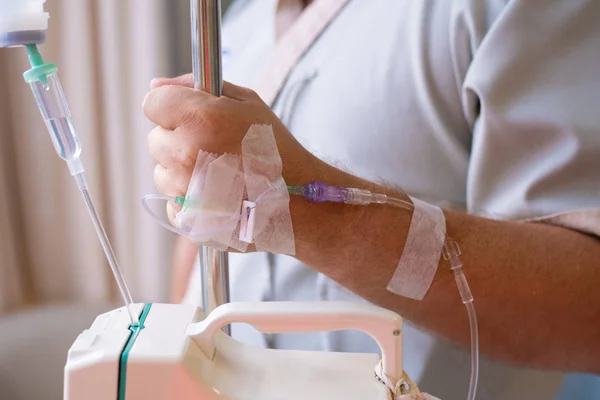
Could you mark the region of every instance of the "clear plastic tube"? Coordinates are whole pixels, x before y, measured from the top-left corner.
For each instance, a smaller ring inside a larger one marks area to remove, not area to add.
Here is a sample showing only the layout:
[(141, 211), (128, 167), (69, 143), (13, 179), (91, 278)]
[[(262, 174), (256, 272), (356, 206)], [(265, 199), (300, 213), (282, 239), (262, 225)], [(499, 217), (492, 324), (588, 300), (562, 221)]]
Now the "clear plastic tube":
[(142, 205), (144, 209), (150, 216), (154, 220), (163, 227), (174, 233), (184, 236), (186, 236), (195, 241), (201, 241), (197, 238), (235, 228), (241, 219), (241, 214), (238, 216), (232, 216), (228, 222), (217, 228), (203, 230), (192, 234), (188, 231), (172, 226), (169, 222), (164, 221), (153, 212), (148, 203), (149, 200), (175, 201), (175, 197), (158, 194), (148, 194), (142, 200)]
[(124, 301), (129, 315), (130, 321), (133, 326), (139, 325), (139, 320), (137, 314), (132, 312), (131, 308), (133, 304), (133, 300), (117, 261), (115, 254), (101, 221), (89, 192), (83, 174), (74, 176), (77, 181), (93, 224), (112, 271), (120, 293)]
[(474, 307), (472, 301), (464, 305), (466, 306), (469, 318), (471, 341), (471, 372), (469, 389), (468, 396), (468, 400), (475, 400), (478, 381), (479, 366), (478, 335), (478, 329), (477, 320)]
[(468, 396), (468, 400), (475, 400), (477, 386), (478, 382), (479, 366), (478, 333), (477, 320), (474, 305), (474, 300), (465, 275), (462, 269), (462, 262), (460, 259), (461, 251), (457, 243), (447, 237), (443, 249), (443, 256), (445, 260), (449, 262), (454, 275), (461, 299), (467, 310), (470, 328), (471, 350), (471, 372)]
[[(406, 200), (372, 192), (362, 189), (330, 186), (322, 182), (313, 182), (307, 185), (297, 186), (288, 186), (288, 192), (293, 195), (303, 196), (306, 200), (317, 203), (334, 202), (359, 205), (380, 204), (387, 204), (399, 208), (410, 210), (414, 210), (414, 204)], [(479, 369), (479, 348), (477, 319), (473, 302), (474, 300), (465, 276), (462, 270), (462, 263), (459, 257), (461, 253), (457, 243), (447, 237), (443, 250), (444, 258), (450, 263), (462, 301), (466, 308), (469, 320), (471, 349), (471, 372), (468, 396), (468, 400), (475, 400)]]
[(414, 205), (412, 203), (405, 200), (400, 199), (392, 197), (387, 197), (387, 202), (385, 203), (399, 208), (400, 208), (408, 210), (412, 210), (414, 209)]
[(81, 160), (81, 145), (72, 122), (71, 114), (57, 74), (58, 68), (53, 64), (44, 64), (42, 58), (35, 45), (28, 45), (27, 48), (33, 69), (24, 74), (26, 80), (29, 84), (57, 154), (67, 163), (70, 173), (74, 178), (83, 196), (87, 209), (112, 271), (120, 293), (124, 301), (132, 325), (139, 325), (138, 315), (132, 311), (133, 301), (111, 245), (88, 189), (84, 174), (85, 169)]

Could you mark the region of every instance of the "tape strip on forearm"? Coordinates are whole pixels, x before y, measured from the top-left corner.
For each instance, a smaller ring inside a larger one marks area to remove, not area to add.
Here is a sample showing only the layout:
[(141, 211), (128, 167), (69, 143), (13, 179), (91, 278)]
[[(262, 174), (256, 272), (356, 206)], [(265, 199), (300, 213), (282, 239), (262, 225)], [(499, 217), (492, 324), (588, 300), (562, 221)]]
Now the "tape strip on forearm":
[(444, 213), (440, 208), (411, 197), (414, 209), (403, 253), (399, 261), (397, 268), (386, 289), (398, 295), (417, 300), (422, 300), (430, 287), (438, 268), (446, 236), (446, 226)]

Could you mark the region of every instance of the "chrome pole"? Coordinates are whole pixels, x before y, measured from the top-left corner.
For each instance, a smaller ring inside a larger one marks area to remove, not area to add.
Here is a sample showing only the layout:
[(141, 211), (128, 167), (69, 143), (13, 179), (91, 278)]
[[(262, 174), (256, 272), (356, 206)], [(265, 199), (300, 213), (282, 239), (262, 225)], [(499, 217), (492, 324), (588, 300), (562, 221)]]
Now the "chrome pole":
[(222, 68), (221, 45), (221, 0), (191, 0), (191, 4), (193, 67), (194, 78), (197, 89), (203, 90), (216, 96), (222, 96)]
[[(222, 96), (222, 82), (221, 31), (221, 0), (190, 0), (191, 10), (193, 71), (195, 87), (217, 96)], [(200, 262), (202, 282), (203, 310), (207, 314), (220, 305), (230, 302), (228, 257), (227, 253), (218, 251), (212, 248), (201, 246), (200, 251)], [(226, 326), (225, 333), (230, 334), (229, 326)]]

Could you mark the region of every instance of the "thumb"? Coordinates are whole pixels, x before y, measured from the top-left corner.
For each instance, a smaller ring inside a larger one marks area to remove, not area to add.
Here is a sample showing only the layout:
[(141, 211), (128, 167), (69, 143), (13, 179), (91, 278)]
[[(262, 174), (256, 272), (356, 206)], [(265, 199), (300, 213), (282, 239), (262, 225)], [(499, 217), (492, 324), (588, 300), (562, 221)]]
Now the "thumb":
[(162, 86), (173, 85), (182, 86), (192, 88), (194, 88), (194, 80), (192, 74), (186, 74), (181, 76), (173, 78), (158, 78), (152, 79), (151, 84), (151, 89), (155, 89)]

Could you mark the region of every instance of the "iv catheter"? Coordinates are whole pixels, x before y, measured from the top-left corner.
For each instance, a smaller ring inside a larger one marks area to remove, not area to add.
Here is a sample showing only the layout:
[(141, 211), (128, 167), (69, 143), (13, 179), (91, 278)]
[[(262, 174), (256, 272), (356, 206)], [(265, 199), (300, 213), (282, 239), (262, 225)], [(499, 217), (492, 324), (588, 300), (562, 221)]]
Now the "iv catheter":
[(133, 303), (131, 295), (127, 286), (113, 250), (88, 189), (84, 173), (84, 168), (81, 158), (81, 145), (73, 125), (69, 108), (59, 80), (57, 75), (58, 69), (56, 64), (45, 64), (35, 44), (26, 45), (32, 69), (24, 73), (25, 80), (29, 83), (57, 153), (65, 161), (81, 192), (91, 219), (114, 276), (121, 295), (126, 305), (126, 309), (129, 315), (130, 323), (135, 326), (139, 323), (138, 315), (131, 310)]
[[(222, 95), (221, 19), (221, 0), (190, 0), (191, 14), (192, 49), (193, 73), (195, 88), (212, 94), (216, 96)], [(200, 246), (200, 259), (202, 294), (202, 308), (207, 313), (230, 300), (229, 289), (228, 254), (205, 246)], [(230, 330), (227, 325), (224, 329), (228, 335)]]

